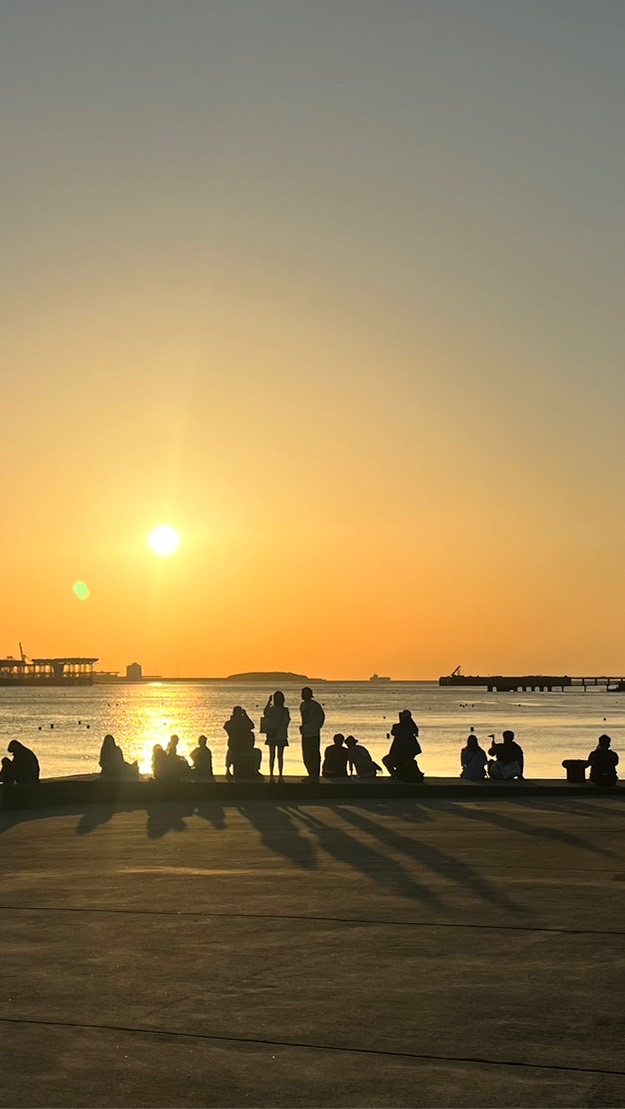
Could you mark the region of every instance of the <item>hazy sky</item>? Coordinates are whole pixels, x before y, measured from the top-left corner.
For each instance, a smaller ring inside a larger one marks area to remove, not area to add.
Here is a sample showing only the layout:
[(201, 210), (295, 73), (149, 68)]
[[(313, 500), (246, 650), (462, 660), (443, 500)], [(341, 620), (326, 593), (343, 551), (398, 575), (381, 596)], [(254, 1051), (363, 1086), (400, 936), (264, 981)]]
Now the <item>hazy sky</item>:
[[(623, 292), (625, 287), (625, 4), (600, 0), (0, 0), (2, 263), (0, 269), (3, 619), (0, 652), (95, 655), (114, 670), (137, 658), (148, 672), (200, 675), (279, 667), (332, 677), (427, 677), (450, 671), (625, 672), (625, 401)], [(179, 528), (182, 546), (169, 561), (149, 553), (145, 535), (160, 522)], [(81, 602), (71, 590), (76, 579), (87, 581), (92, 596)]]

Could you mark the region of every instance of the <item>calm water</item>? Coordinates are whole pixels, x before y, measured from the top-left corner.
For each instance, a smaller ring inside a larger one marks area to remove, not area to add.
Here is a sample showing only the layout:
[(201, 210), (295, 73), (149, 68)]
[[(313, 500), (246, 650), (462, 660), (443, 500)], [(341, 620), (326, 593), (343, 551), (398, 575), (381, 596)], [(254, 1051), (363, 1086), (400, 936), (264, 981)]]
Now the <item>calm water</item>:
[[(327, 712), (322, 747), (336, 731), (353, 734), (368, 747), (376, 761), (389, 749), (386, 736), (400, 709), (408, 706), (420, 727), (423, 756), (418, 760), (426, 775), (454, 776), (459, 773), (459, 751), (472, 724), (485, 748), (489, 745), (488, 734), (512, 727), (525, 751), (527, 777), (562, 777), (561, 761), (566, 757), (585, 757), (603, 731), (612, 736), (614, 749), (624, 752), (625, 696), (601, 691), (529, 694), (492, 694), (476, 689), (442, 689), (432, 683), (394, 683), (386, 684), (328, 682), (316, 686), (315, 693)], [(154, 683), (62, 689), (0, 689), (0, 746), (3, 750), (9, 739), (16, 737), (39, 754), (43, 777), (96, 772), (101, 741), (107, 730), (113, 733), (130, 761), (138, 758), (142, 770), (148, 773), (152, 744), (166, 741), (172, 732), (180, 735), (180, 753), (186, 754), (195, 746), (198, 734), (208, 735), (216, 772), (223, 773), (225, 742), (223, 724), (235, 704), (243, 705), (257, 725), (270, 687), (258, 684), (206, 683)], [(298, 741), (300, 686), (283, 686), (292, 717), (291, 745), (286, 754), (285, 772), (289, 774), (304, 773)]]

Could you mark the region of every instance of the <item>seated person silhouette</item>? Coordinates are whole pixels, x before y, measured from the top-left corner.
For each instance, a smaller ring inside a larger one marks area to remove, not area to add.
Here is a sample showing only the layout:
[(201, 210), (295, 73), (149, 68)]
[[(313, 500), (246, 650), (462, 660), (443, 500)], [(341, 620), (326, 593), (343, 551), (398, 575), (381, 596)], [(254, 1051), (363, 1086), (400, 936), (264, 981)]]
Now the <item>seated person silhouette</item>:
[(6, 748), (12, 756), (11, 766), (14, 784), (31, 784), (39, 781), (40, 769), (38, 760), (34, 752), (16, 740), (11, 740)]
[(139, 773), (137, 761), (131, 764), (125, 761), (121, 747), (117, 745), (112, 734), (107, 734), (104, 738), (100, 752), (99, 761), (101, 776), (105, 778), (114, 779), (137, 778)]
[(152, 766), (152, 774), (154, 779), (161, 779), (167, 776), (167, 755), (162, 745), (157, 743), (153, 747), (151, 764)]
[(486, 777), (486, 768), (488, 760), (485, 752), (479, 745), (478, 737), (472, 732), (467, 738), (465, 747), (462, 748), (460, 757), (461, 765), (461, 772), (460, 777), (465, 780), (472, 781), (484, 781)]
[(254, 724), (242, 706), (234, 706), (230, 719), (223, 724), (228, 737), (228, 746), (226, 754), (226, 774), (228, 778), (234, 777), (236, 779), (262, 778), (260, 771), (262, 759), (262, 751), (255, 746)]
[(382, 758), (382, 762), (394, 779), (407, 782), (422, 782), (424, 776), (417, 764), (416, 757), (422, 751), (418, 739), (419, 731), (418, 727), (414, 721), (410, 710), (406, 709), (400, 712), (398, 720), (391, 729), (392, 740), (391, 747), (388, 754)]
[(594, 785), (602, 787), (615, 787), (617, 782), (617, 774), (616, 770), (619, 760), (618, 754), (610, 749), (611, 737), (604, 734), (599, 737), (597, 747), (588, 755), (588, 763), (590, 767), (589, 779)]
[(212, 754), (207, 745), (207, 737), (201, 734), (198, 739), (198, 746), (190, 753), (190, 759), (193, 770), (198, 776), (209, 778), (214, 778), (213, 769)]
[(332, 744), (325, 747), (321, 776), (326, 779), (347, 778), (347, 773), (348, 752), (345, 746), (345, 738), (343, 734), (338, 733), (334, 735)]
[(378, 773), (382, 773), (382, 768), (374, 762), (370, 753), (367, 748), (359, 744), (358, 740), (354, 736), (350, 735), (344, 740), (348, 751), (348, 763), (350, 774), (365, 779), (374, 779)]
[(13, 760), (7, 757), (3, 757), (1, 760), (0, 769), (0, 783), (8, 785), (13, 784), (14, 780)]
[(162, 763), (162, 770), (159, 777), (172, 781), (178, 781), (182, 778), (189, 777), (191, 773), (191, 768), (185, 758), (179, 755), (177, 750), (179, 742), (179, 737), (175, 734), (171, 736), (166, 749)]
[(492, 736), (493, 741), (489, 749), (488, 754), (495, 757), (488, 762), (488, 776), (495, 780), (502, 780), (523, 779), (524, 769), (524, 753), (519, 744), (515, 741), (514, 732), (506, 729), (502, 734), (502, 743), (497, 743)]

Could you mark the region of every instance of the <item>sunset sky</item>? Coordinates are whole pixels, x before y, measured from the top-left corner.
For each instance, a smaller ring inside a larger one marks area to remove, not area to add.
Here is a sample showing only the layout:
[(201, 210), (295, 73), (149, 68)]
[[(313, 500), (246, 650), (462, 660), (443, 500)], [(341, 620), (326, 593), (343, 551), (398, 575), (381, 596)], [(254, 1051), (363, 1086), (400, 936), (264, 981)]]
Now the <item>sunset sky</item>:
[[(625, 4), (617, 0), (0, 0), (2, 262), (0, 267), (2, 508), (0, 519), (3, 594), (0, 654), (59, 655), (97, 654), (102, 668), (120, 670), (136, 658), (148, 673), (197, 675), (284, 668), (327, 677), (436, 677), (461, 663), (466, 672), (625, 673), (625, 272)], [(159, 523), (176, 527), (182, 542), (170, 559), (148, 549), (147, 535)], [(71, 590), (78, 579), (90, 587), (85, 601)]]

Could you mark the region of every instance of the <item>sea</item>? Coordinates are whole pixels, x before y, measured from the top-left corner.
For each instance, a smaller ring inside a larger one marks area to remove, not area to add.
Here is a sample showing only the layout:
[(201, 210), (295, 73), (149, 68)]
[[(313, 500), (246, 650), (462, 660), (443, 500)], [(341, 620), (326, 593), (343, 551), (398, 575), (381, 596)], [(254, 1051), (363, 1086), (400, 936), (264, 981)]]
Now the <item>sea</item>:
[[(314, 693), (327, 714), (321, 745), (329, 744), (335, 732), (353, 735), (368, 748), (377, 763), (388, 750), (390, 729), (402, 709), (409, 708), (418, 724), (423, 752), (418, 761), (427, 778), (458, 776), (460, 751), (472, 727), (484, 748), (505, 729), (512, 729), (525, 752), (525, 773), (528, 778), (563, 778), (562, 759), (587, 756), (602, 732), (611, 735), (615, 751), (622, 749), (625, 736), (625, 695), (594, 688), (527, 694), (488, 693), (484, 688), (442, 688), (433, 682), (325, 682), (314, 685)], [(216, 773), (223, 773), (226, 747), (224, 725), (234, 705), (242, 705), (258, 727), (271, 685), (259, 683), (157, 681), (133, 684), (97, 684), (90, 687), (0, 688), (0, 751), (13, 737), (38, 753), (43, 778), (96, 773), (103, 735), (113, 733), (128, 761), (138, 760), (141, 771), (149, 774), (153, 744), (165, 744), (172, 733), (180, 737), (179, 754), (189, 754), (201, 733), (208, 737)], [(300, 685), (282, 685), (292, 719), (284, 769), (287, 775), (303, 775), (299, 735)], [(264, 745), (264, 736), (258, 734), (257, 745)], [(266, 770), (266, 748), (261, 769)]]

